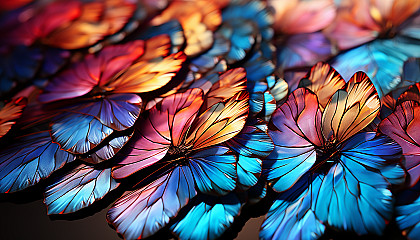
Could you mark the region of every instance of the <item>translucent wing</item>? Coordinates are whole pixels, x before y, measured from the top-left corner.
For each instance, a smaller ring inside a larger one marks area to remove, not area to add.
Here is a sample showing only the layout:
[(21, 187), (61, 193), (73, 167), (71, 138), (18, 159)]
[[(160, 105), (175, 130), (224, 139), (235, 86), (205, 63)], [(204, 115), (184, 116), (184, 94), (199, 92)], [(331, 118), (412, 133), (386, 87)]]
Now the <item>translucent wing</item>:
[(184, 138), (186, 133), (190, 127), (198, 112), (203, 102), (203, 95), (200, 89), (194, 88), (183, 93), (175, 94), (167, 97), (161, 102), (151, 109), (148, 117), (139, 121), (136, 125), (135, 133), (125, 150), (121, 153), (122, 159), (119, 163), (120, 166), (113, 171), (113, 176), (118, 179), (123, 178), (162, 159), (166, 154), (170, 145), (178, 146)]
[(101, 86), (105, 82), (109, 81), (113, 76), (122, 70), (128, 68), (133, 62), (136, 59), (143, 54), (144, 42), (139, 40), (120, 45), (115, 45), (104, 48), (99, 54), (95, 55), (91, 54), (86, 56), (84, 60), (74, 64), (69, 68), (61, 73), (50, 82), (45, 88), (44, 93), (39, 96), (39, 100), (42, 102), (49, 102), (77, 97), (84, 95), (92, 91), (97, 86)]
[(62, 167), (67, 163), (72, 161), (76, 158), (65, 151), (60, 149), (59, 145), (51, 141), (51, 137), (49, 131), (45, 131), (28, 135), (17, 139), (16, 143), (3, 150), (0, 156), (0, 191), (4, 193), (7, 192), (13, 192), (27, 188), (37, 183), (41, 180), (48, 177), (53, 172)]
[(420, 137), (417, 130), (420, 122), (420, 108), (417, 103), (410, 101), (405, 101), (397, 107), (394, 112), (380, 123), (379, 130), (397, 142), (402, 148), (403, 154), (405, 159), (403, 163), (409, 174), (409, 178), (410, 186), (414, 186), (420, 179)]
[(204, 195), (200, 195), (191, 202), (186, 208), (190, 208), (186, 215), (182, 218), (178, 218), (177, 220), (170, 228), (173, 233), (181, 239), (218, 239), (231, 225), (233, 223), (234, 217), (238, 216), (242, 205), (237, 196), (233, 193), (229, 194), (229, 195), (221, 197), (215, 197)]
[(115, 130), (121, 131), (133, 126), (139, 114), (142, 101), (140, 97), (134, 94), (114, 94), (107, 97), (93, 101), (80, 101), (64, 110), (65, 112), (53, 118), (51, 125), (52, 131), (52, 137), (55, 142), (59, 143), (62, 148), (73, 153), (80, 154), (86, 153), (98, 145)]
[(106, 194), (120, 185), (111, 176), (111, 168), (101, 169), (95, 169), (94, 167), (81, 164), (70, 171), (55, 179), (46, 189), (44, 202), (46, 205), (48, 210), (48, 214), (63, 214), (72, 213), (89, 206), (95, 202), (103, 198)]
[(322, 109), (324, 109), (330, 99), (335, 93), (338, 90), (343, 89), (346, 83), (339, 73), (333, 68), (329, 64), (325, 63), (319, 62), (311, 68), (310, 72), (300, 80), (298, 87), (305, 87), (309, 89), (317, 95), (319, 103)]
[(79, 154), (83, 154), (88, 152), (92, 149), (97, 146), (108, 136), (115, 130), (106, 126), (93, 116), (74, 113), (64, 113), (53, 119), (53, 124), (51, 125), (52, 139), (59, 144), (61, 148), (72, 153)]
[(189, 165), (193, 175), (197, 188), (201, 193), (217, 195), (225, 195), (235, 189), (236, 183), (236, 163), (237, 161), (235, 156), (227, 147), (219, 146), (213, 146), (208, 148), (197, 151), (192, 154), (189, 159)]
[(293, 186), (299, 179), (305, 173), (312, 167), (316, 160), (316, 154), (315, 147), (323, 144), (323, 139), (321, 131), (321, 114), (316, 95), (305, 88), (300, 88), (292, 92), (289, 96), (286, 102), (274, 112), (270, 121), (268, 132), (274, 143), (274, 149), (268, 157), (264, 160), (263, 165), (265, 175), (275, 191), (281, 192), (286, 190)]
[(186, 60), (186, 56), (181, 51), (161, 59), (145, 59), (141, 58), (135, 63), (122, 72), (106, 86), (107, 90), (117, 93), (141, 93), (155, 90), (167, 84), (176, 74), (180, 70), (182, 63)]
[[(388, 166), (396, 165), (401, 157), (401, 149), (399, 145), (391, 139), (385, 136), (376, 137), (374, 132), (368, 133), (360, 133), (349, 139), (341, 148), (341, 154), (339, 163), (333, 165), (323, 180), (320, 188), (315, 207), (315, 213), (319, 220), (335, 228), (349, 231), (354, 231), (358, 234), (362, 234), (373, 233), (378, 235), (382, 234), (387, 222), (391, 219), (393, 210), (393, 201), (392, 194), (390, 190), (390, 184), (384, 176), (377, 171)], [(404, 177), (402, 170), (400, 177)]]
[(244, 126), (248, 113), (248, 102), (249, 98), (247, 93), (245, 91), (241, 91), (228, 100), (226, 103), (222, 102), (217, 103), (211, 106), (200, 115), (193, 123), (186, 139), (186, 146), (193, 146), (193, 149), (197, 150), (203, 148), (221, 143), (233, 137), (239, 133)]
[(322, 176), (313, 176), (310, 174), (305, 174), (294, 186), (285, 192), (278, 194), (265, 219), (261, 227), (260, 234), (260, 239), (303, 239), (308, 240), (313, 239), (317, 239), (325, 232), (325, 227), (315, 214), (315, 203), (322, 180)]
[(21, 114), (27, 103), (27, 102), (26, 98), (19, 98), (5, 104), (0, 110), (0, 137), (4, 136), (11, 128), (16, 122), (16, 120), (20, 118)]
[(242, 68), (234, 68), (236, 69), (231, 69), (220, 75), (217, 81), (213, 83), (213, 84), (209, 90), (203, 89), (206, 94), (207, 92), (207, 97), (205, 101), (205, 107), (209, 107), (221, 101), (225, 101), (233, 96), (238, 93), (246, 89), (246, 83), (247, 79), (245, 70)]
[(160, 229), (166, 226), (170, 220), (176, 216), (181, 208), (185, 206), (191, 198), (197, 194), (194, 188), (194, 181), (192, 173), (189, 167), (185, 166), (174, 167), (170, 172), (163, 175), (149, 184), (136, 190), (128, 192), (117, 201), (107, 213), (107, 221), (116, 227), (117, 231), (123, 235), (127, 239), (140, 239), (148, 237), (154, 234)]
[(378, 95), (375, 88), (366, 74), (362, 72), (357, 72), (353, 76), (347, 84), (345, 89), (336, 91), (325, 108), (322, 117), (322, 131), (325, 139), (330, 140), (335, 139), (340, 142), (344, 141), (369, 125), (378, 114), (380, 107), (380, 103)]

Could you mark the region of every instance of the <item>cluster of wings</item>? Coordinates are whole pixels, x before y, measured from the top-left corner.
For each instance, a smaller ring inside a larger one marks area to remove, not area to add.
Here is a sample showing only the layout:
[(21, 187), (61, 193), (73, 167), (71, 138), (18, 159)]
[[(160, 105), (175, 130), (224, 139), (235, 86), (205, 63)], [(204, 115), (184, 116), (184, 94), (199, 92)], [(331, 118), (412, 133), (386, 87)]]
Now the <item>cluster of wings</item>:
[(41, 185), (48, 214), (73, 214), (107, 198), (114, 198), (106, 219), (124, 239), (144, 239), (163, 231), (179, 239), (221, 239), (244, 210), (269, 205), (259, 236), (263, 239), (318, 239), (328, 231), (346, 232), (356, 235), (383, 235), (390, 222), (400, 229), (401, 235), (409, 239), (420, 239), (420, 0), (340, 0), (218, 0), (200, 1), (156, 0), (0, 0), (0, 159), (0, 196), (28, 190)]

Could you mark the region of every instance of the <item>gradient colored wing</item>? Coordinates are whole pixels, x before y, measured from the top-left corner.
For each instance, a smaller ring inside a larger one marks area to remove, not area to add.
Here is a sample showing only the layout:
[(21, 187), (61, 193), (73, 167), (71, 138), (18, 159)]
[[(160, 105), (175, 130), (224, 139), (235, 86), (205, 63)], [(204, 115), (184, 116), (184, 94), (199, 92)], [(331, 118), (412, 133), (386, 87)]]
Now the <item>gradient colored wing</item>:
[(321, 32), (316, 32), (312, 33), (309, 33), (292, 35), (284, 42), (277, 43), (277, 66), (284, 70), (294, 68), (310, 66), (320, 61), (324, 61), (326, 60), (335, 54), (336, 50), (330, 40)]
[(404, 62), (410, 57), (420, 57), (420, 50), (418, 40), (401, 36), (397, 36), (391, 39), (376, 39), (375, 41), (363, 45), (340, 54), (331, 61), (331, 65), (342, 75), (344, 79), (349, 79), (354, 72), (361, 71), (366, 72), (371, 79), (377, 90), (380, 97), (384, 96), (394, 89), (401, 81), (401, 76)]
[[(219, 102), (225, 101), (240, 92), (246, 90), (247, 76), (246, 71), (242, 68), (235, 68), (229, 70), (222, 74), (217, 78), (215, 82), (209, 82), (213, 84), (210, 89), (206, 89), (205, 85), (208, 85), (208, 83), (201, 87), (204, 91), (205, 95), (207, 93), (204, 105), (202, 106), (207, 108)], [(190, 87), (193, 87), (197, 84), (195, 83)]]
[(150, 110), (148, 117), (139, 121), (136, 125), (135, 133), (125, 149), (121, 154), (123, 159), (117, 164), (121, 165), (113, 170), (113, 176), (118, 179), (123, 178), (162, 159), (166, 154), (170, 145), (176, 146), (180, 145), (197, 114), (203, 102), (203, 97), (202, 90), (195, 88), (188, 90), (184, 93), (175, 94), (167, 97)]
[(22, 97), (5, 104), (0, 110), (0, 138), (4, 136), (11, 128), (16, 122), (17, 118), (18, 120), (22, 114), (23, 109), (24, 109), (27, 103), (27, 102), (26, 98), (22, 98)]
[(308, 74), (301, 79), (299, 83), (298, 87), (305, 87), (309, 89), (317, 95), (319, 103), (322, 109), (324, 109), (332, 96), (334, 95), (337, 90), (343, 89), (346, 83), (339, 73), (327, 63), (319, 62), (313, 66)]
[(173, 233), (181, 239), (206, 239), (210, 240), (219, 238), (232, 224), (235, 217), (239, 215), (242, 204), (238, 198), (234, 193), (229, 194), (229, 195), (221, 197), (216, 197), (205, 195), (200, 195), (192, 201), (189, 204), (186, 208), (190, 208), (189, 209), (186, 215), (176, 221), (170, 228)]
[(107, 213), (107, 221), (111, 223), (126, 239), (140, 239), (148, 237), (154, 234), (159, 230), (167, 225), (169, 221), (177, 215), (180, 209), (186, 205), (196, 194), (194, 187), (194, 180), (192, 172), (188, 166), (179, 166), (174, 168), (151, 183), (139, 189), (128, 192), (117, 201)]
[(114, 131), (121, 131), (133, 126), (139, 114), (142, 101), (140, 97), (134, 94), (115, 94), (96, 101), (82, 101), (68, 108), (64, 112), (53, 119), (51, 125), (52, 133), (52, 137), (54, 141), (60, 144), (61, 148), (76, 154), (83, 154), (88, 152), (99, 144)]
[(317, 176), (309, 173), (302, 176), (301, 178), (294, 186), (283, 193), (278, 194), (265, 219), (261, 226), (260, 235), (260, 239), (277, 239), (281, 240), (296, 239), (314, 240), (322, 236), (326, 228), (315, 214), (315, 203), (322, 180), (322, 176)]
[(133, 126), (139, 115), (141, 110), (140, 109), (142, 105), (142, 99), (138, 95), (132, 94), (114, 94), (92, 100), (94, 99), (86, 99), (81, 100), (75, 104), (69, 106), (62, 111), (64, 111), (73, 113), (77, 114), (93, 116), (97, 119), (104, 125), (115, 130), (120, 131), (124, 130)]
[(101, 199), (109, 192), (120, 185), (111, 176), (111, 168), (101, 169), (95, 169), (94, 167), (85, 165), (82, 164), (63, 175), (55, 179), (53, 183), (46, 188), (44, 204), (45, 203), (48, 210), (48, 214), (66, 214), (75, 212), (89, 206), (95, 202)]
[(362, 72), (356, 72), (346, 85), (345, 89), (336, 91), (325, 108), (322, 117), (322, 131), (326, 140), (336, 139), (337, 141), (342, 142), (369, 125), (379, 113), (380, 105), (379, 97), (372, 83), (366, 74)]
[(216, 195), (225, 195), (236, 188), (236, 163), (237, 161), (235, 156), (227, 147), (219, 146), (214, 146), (202, 150), (196, 151), (189, 158), (189, 166), (191, 170), (198, 190), (202, 193)]
[(3, 44), (10, 45), (23, 45), (27, 46), (31, 45), (38, 40), (42, 39), (61, 27), (69, 24), (81, 15), (81, 2), (72, 0), (70, 1), (65, 1), (51, 2), (47, 4), (41, 3), (32, 4), (22, 8), (10, 12), (4, 16), (4, 22), (1, 23), (0, 31), (4, 37), (0, 40)]
[(112, 80), (106, 85), (106, 89), (115, 93), (138, 93), (149, 92), (160, 88), (168, 83), (176, 74), (180, 70), (182, 63), (186, 60), (186, 56), (181, 52), (159, 59), (154, 58), (152, 59), (145, 59), (142, 57), (135, 63), (116, 76), (116, 78)]
[(191, 126), (185, 142), (186, 146), (190, 146), (195, 150), (204, 148), (221, 143), (228, 140), (238, 134), (243, 127), (246, 121), (248, 113), (248, 103), (249, 97), (247, 92), (241, 91), (228, 100), (226, 103), (222, 102), (217, 103), (211, 106), (198, 117)]
[(83, 161), (94, 164), (102, 162), (109, 159), (113, 158), (118, 152), (128, 141), (131, 137), (133, 133), (130, 134), (125, 136), (121, 136), (113, 138), (105, 143), (106, 144), (102, 143), (100, 148), (91, 153), (90, 153), (88, 157), (82, 159)]
[(263, 165), (264, 173), (274, 190), (280, 192), (287, 190), (295, 184), (312, 166), (316, 160), (316, 154), (315, 147), (323, 144), (323, 139), (321, 131), (321, 114), (316, 95), (306, 88), (299, 88), (290, 94), (286, 102), (274, 112), (270, 121), (268, 132), (274, 143), (274, 149), (268, 157), (264, 160)]
[(75, 158), (74, 156), (60, 149), (59, 145), (51, 141), (50, 131), (45, 131), (43, 132), (34, 133), (17, 139), (16, 143), (3, 150), (0, 156), (0, 190), (2, 193), (13, 192), (24, 189), (31, 186), (48, 177), (53, 172), (62, 167), (68, 162), (72, 162)]
[(125, 0), (104, 0), (106, 1), (84, 3), (81, 7), (81, 12), (77, 19), (69, 24), (60, 25), (56, 30), (42, 39), (42, 42), (49, 45), (65, 49), (76, 49), (90, 46), (94, 44), (108, 36), (120, 31), (132, 16), (135, 10), (136, 6), (133, 2)]
[(309, 33), (318, 31), (328, 26), (334, 19), (336, 15), (336, 7), (332, 0), (321, 0), (313, 1), (315, 0), (308, 1), (292, 0), (288, 1), (282, 0), (269, 0), (268, 2), (275, 10), (273, 29), (277, 32), (292, 35), (290, 34)]
[(96, 55), (91, 54), (86, 56), (84, 60), (74, 64), (68, 69), (62, 72), (49, 83), (45, 88), (44, 93), (39, 96), (39, 100), (42, 102), (49, 102), (77, 97), (84, 95), (92, 91), (97, 86), (101, 87), (103, 83), (109, 81), (116, 74), (122, 70), (128, 68), (134, 61), (136, 59), (143, 54), (144, 42), (139, 40), (137, 41), (133, 41), (126, 44), (110, 46), (105, 48)]
[(88, 152), (92, 149), (100, 144), (105, 138), (111, 134), (114, 130), (104, 125), (93, 116), (74, 113), (63, 113), (53, 119), (53, 123), (51, 126), (52, 137), (53, 141), (59, 144), (61, 148), (75, 154), (83, 154)]
[(339, 163), (333, 165), (323, 180), (320, 187), (315, 207), (315, 213), (319, 220), (335, 228), (342, 230), (353, 231), (359, 234), (373, 233), (378, 235), (382, 234), (387, 222), (391, 219), (393, 211), (393, 201), (390, 185), (386, 178), (377, 171), (387, 166), (396, 165), (401, 157), (401, 149), (399, 145), (387, 136), (383, 136), (376, 137), (374, 132), (368, 133), (359, 133), (345, 142), (341, 147), (341, 154)]
[(213, 33), (221, 23), (222, 19), (221, 17), (220, 8), (215, 1), (192, 1), (184, 2), (173, 1), (161, 14), (152, 20), (152, 24), (159, 25), (174, 19), (178, 20), (182, 26), (186, 40), (186, 47), (184, 51), (187, 56), (192, 57), (197, 55), (209, 49), (213, 43)]
[(410, 186), (414, 186), (420, 179), (420, 136), (417, 131), (420, 120), (420, 108), (417, 103), (410, 101), (406, 101), (396, 107), (396, 110), (379, 124), (379, 131), (385, 134), (397, 142), (402, 148), (403, 154), (405, 159), (403, 163), (408, 172), (409, 176), (408, 181), (409, 179)]

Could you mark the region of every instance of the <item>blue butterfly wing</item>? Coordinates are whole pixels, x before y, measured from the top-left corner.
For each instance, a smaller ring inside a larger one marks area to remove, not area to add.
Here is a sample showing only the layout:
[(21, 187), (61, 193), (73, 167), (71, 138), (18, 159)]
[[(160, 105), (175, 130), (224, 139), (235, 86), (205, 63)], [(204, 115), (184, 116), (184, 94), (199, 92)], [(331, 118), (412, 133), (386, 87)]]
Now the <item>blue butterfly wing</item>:
[(228, 148), (223, 146), (214, 146), (195, 152), (189, 159), (189, 165), (198, 189), (201, 193), (210, 194), (225, 195), (229, 192), (235, 189), (236, 183), (236, 158)]
[(63, 149), (76, 154), (83, 154), (88, 152), (98, 145), (108, 136), (116, 130), (121, 131), (133, 126), (140, 112), (141, 98), (134, 94), (115, 94), (98, 101), (91, 100), (89, 101), (82, 101), (65, 110), (65, 112), (54, 118), (51, 125), (53, 138)]
[(244, 2), (239, 1), (235, 2), (232, 2), (227, 8), (223, 9), (222, 16), (224, 22), (230, 22), (235, 19), (251, 20), (258, 28), (257, 31), (260, 34), (263, 41), (271, 41), (274, 34), (273, 30), (271, 27), (274, 21), (272, 9), (268, 8), (266, 2), (256, 1), (242, 1)]
[(75, 154), (85, 154), (98, 145), (115, 130), (102, 124), (99, 120), (92, 116), (75, 113), (65, 113), (54, 118), (51, 126), (52, 130), (52, 139), (59, 144), (60, 144), (61, 148)]
[(335, 228), (349, 231), (353, 231), (359, 234), (373, 233), (378, 235), (382, 234), (387, 222), (391, 219), (393, 211), (393, 197), (390, 189), (391, 185), (383, 175), (378, 170), (384, 169), (387, 166), (397, 165), (401, 155), (401, 149), (399, 145), (387, 136), (380, 136), (376, 137), (374, 132), (365, 133), (360, 133), (349, 139), (341, 146), (341, 153), (340, 162), (333, 165), (323, 180), (318, 196), (315, 207), (315, 214), (322, 221)]
[(170, 228), (173, 233), (181, 239), (206, 239), (210, 240), (219, 238), (231, 225), (235, 217), (239, 215), (242, 204), (234, 192), (222, 197), (216, 197), (200, 194), (187, 207), (189, 209), (186, 215), (176, 220), (175, 222)]
[(145, 186), (136, 190), (127, 192), (114, 204), (107, 214), (107, 220), (116, 227), (117, 231), (123, 235), (127, 239), (139, 239), (149, 237), (168, 224), (169, 220), (176, 216), (181, 208), (185, 206), (196, 194), (194, 186), (194, 180), (192, 172), (188, 166), (180, 166), (172, 169), (162, 176)]
[(314, 207), (314, 203), (318, 193), (322, 180), (322, 176), (311, 176), (311, 174), (305, 174), (294, 186), (285, 192), (278, 194), (265, 219), (261, 227), (260, 235), (260, 239), (282, 239), (286, 240), (293, 239), (300, 239), (304, 240), (317, 239), (324, 233), (325, 227), (315, 214)]
[[(230, 48), (230, 41), (220, 33), (214, 33), (214, 42), (212, 47), (206, 52), (192, 59), (191, 58), (191, 63), (189, 67), (192, 72), (197, 73), (207, 73), (211, 71), (215, 73), (220, 71), (219, 67), (226, 67), (226, 63), (222, 64), (221, 62), (223, 57), (229, 52)], [(223, 71), (227, 71), (224, 68)]]
[(232, 19), (227, 22), (224, 22), (221, 26), (216, 32), (220, 34), (225, 38), (230, 40), (230, 47), (229, 51), (225, 57), (228, 64), (232, 64), (244, 59), (252, 48), (255, 42), (257, 28), (251, 21), (247, 21), (243, 19)]
[(259, 51), (255, 51), (257, 52), (252, 53), (249, 60), (246, 61), (243, 65), (243, 66), (246, 70), (247, 74), (248, 86), (252, 86), (253, 82), (255, 82), (263, 80), (274, 72), (275, 67), (272, 61), (263, 56), (261, 52)]
[(384, 96), (396, 88), (400, 84), (403, 66), (404, 62), (410, 57), (420, 57), (420, 41), (402, 36), (397, 36), (392, 39), (378, 39), (371, 42), (345, 52), (339, 55), (332, 60), (331, 65), (347, 80), (357, 71), (365, 71), (372, 81), (376, 88), (380, 97)]
[(59, 169), (69, 162), (73, 161), (76, 157), (63, 150), (61, 150), (58, 144), (52, 142), (49, 130), (32, 134), (16, 139), (16, 143), (3, 150), (0, 156), (0, 193), (13, 192), (24, 189), (31, 186), (48, 177), (53, 172)]
[(244, 127), (240, 133), (236, 136), (228, 141), (227, 143), (235, 152), (239, 153), (238, 161), (237, 166), (237, 184), (240, 189), (245, 190), (253, 186), (257, 183), (261, 173), (262, 169), (262, 159), (269, 155), (274, 147), (273, 143), (270, 137), (263, 131), (258, 128), (247, 124), (253, 124), (248, 122)]
[(81, 164), (67, 173), (62, 175), (46, 188), (44, 202), (46, 205), (48, 210), (48, 214), (61, 214), (72, 213), (89, 206), (95, 202), (101, 199), (109, 192), (116, 188), (119, 184), (111, 177), (111, 168), (101, 169), (96, 169), (91, 166)]
[(397, 196), (397, 204), (395, 211), (396, 217), (395, 219), (397, 224), (402, 231), (404, 236), (406, 236), (408, 240), (420, 239), (420, 181), (416, 185), (411, 188), (406, 190)]
[(280, 192), (284, 191), (292, 187), (294, 183), (310, 169), (316, 160), (315, 146), (320, 146), (324, 140), (320, 131), (321, 113), (319, 109), (317, 97), (306, 88), (299, 88), (292, 93), (284, 104), (274, 112), (270, 121), (268, 132), (274, 144), (274, 149), (268, 157), (263, 161), (263, 169), (264, 173), (274, 190)]

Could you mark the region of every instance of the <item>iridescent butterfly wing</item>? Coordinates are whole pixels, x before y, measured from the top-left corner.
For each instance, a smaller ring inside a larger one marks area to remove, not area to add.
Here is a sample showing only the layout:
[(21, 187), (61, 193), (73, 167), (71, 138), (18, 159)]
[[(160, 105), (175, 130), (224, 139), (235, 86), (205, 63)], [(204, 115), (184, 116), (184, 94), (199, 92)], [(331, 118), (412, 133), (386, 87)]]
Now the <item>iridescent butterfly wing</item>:
[(53, 179), (52, 183), (48, 185), (45, 191), (45, 198), (44, 202), (48, 209), (47, 214), (63, 214), (72, 213), (89, 206), (95, 202), (103, 198), (106, 194), (120, 185), (111, 176), (111, 168), (97, 169), (91, 166), (81, 164), (62, 175)]

